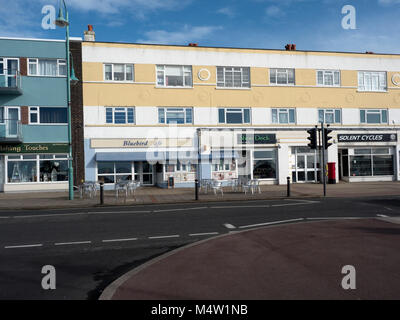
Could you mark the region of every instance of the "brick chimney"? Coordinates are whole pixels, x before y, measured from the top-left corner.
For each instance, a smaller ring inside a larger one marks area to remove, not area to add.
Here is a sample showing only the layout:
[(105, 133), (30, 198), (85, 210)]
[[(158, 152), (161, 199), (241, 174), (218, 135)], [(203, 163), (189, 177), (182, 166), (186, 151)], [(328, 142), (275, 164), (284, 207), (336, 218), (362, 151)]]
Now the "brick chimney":
[(196, 47), (199, 45), (196, 43), (189, 43), (189, 46), (192, 47)]
[(95, 32), (93, 30), (93, 25), (88, 25), (88, 30), (86, 31), (84, 31), (84, 41), (95, 42)]
[(296, 44), (287, 44), (285, 47), (286, 50), (289, 51), (296, 51)]

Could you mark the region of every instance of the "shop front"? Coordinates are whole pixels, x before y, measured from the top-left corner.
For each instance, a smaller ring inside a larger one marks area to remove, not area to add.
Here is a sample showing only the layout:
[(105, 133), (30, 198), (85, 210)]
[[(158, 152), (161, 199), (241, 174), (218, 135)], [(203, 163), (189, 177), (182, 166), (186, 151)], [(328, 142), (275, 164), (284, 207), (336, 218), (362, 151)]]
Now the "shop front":
[(0, 191), (5, 192), (39, 191), (46, 190), (63, 191), (68, 189), (68, 144), (33, 143), (31, 144), (6, 144), (0, 145)]
[(339, 175), (341, 180), (350, 182), (373, 181), (392, 181), (396, 180), (396, 162), (397, 134), (389, 134), (374, 133), (370, 134), (338, 134), (338, 145)]

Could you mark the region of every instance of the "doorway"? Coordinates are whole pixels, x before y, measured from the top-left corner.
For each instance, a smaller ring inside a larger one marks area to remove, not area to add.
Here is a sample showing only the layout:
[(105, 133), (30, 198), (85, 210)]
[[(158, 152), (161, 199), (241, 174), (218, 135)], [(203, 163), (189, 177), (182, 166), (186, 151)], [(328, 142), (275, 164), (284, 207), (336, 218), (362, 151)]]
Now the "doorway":
[(135, 181), (137, 181), (141, 183), (141, 185), (148, 186), (154, 186), (155, 183), (154, 180), (155, 177), (154, 170), (155, 172), (154, 165), (152, 165), (147, 162), (134, 162), (134, 177)]
[(295, 166), (292, 172), (292, 181), (299, 183), (315, 183), (320, 181), (320, 167), (319, 156), (317, 152), (310, 149), (306, 147), (297, 147), (293, 148), (295, 159)]

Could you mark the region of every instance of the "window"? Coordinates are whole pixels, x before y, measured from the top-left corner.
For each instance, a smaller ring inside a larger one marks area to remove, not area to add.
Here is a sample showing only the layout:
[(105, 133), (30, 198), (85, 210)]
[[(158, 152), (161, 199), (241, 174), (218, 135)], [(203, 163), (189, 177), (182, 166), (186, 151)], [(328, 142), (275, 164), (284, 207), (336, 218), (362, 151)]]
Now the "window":
[(270, 69), (270, 82), (271, 84), (282, 85), (294, 85), (295, 83), (295, 70), (293, 69)]
[(132, 107), (116, 107), (112, 108), (107, 106), (106, 111), (106, 123), (113, 124), (133, 124), (135, 123), (134, 114), (134, 108)]
[(0, 107), (0, 123), (4, 123), (4, 107)]
[(281, 124), (294, 124), (296, 121), (295, 110), (296, 109), (293, 108), (289, 109), (272, 109), (272, 123)]
[(371, 109), (362, 109), (364, 110), (360, 110), (360, 121), (361, 123), (372, 124), (387, 124), (388, 122), (387, 110), (383, 109), (369, 110)]
[(375, 176), (394, 175), (394, 161), (389, 148), (377, 148), (371, 149), (354, 149), (354, 156), (350, 156), (350, 176)]
[(277, 175), (276, 174), (276, 153), (277, 153), (275, 149), (265, 149), (267, 150), (254, 151), (254, 155), (253, 178), (256, 179), (276, 179)]
[(340, 71), (321, 70), (317, 70), (317, 85), (320, 86), (340, 86)]
[(320, 109), (322, 110), (318, 110), (318, 120), (319, 122), (323, 122), (329, 124), (336, 124), (334, 123), (340, 124), (341, 122), (341, 110), (339, 109)]
[(132, 180), (132, 162), (97, 162), (98, 178), (99, 181), (104, 181), (104, 183), (115, 183), (121, 181)]
[(68, 117), (67, 108), (63, 107), (29, 107), (29, 123), (32, 124), (68, 124)]
[(105, 64), (104, 67), (104, 77), (105, 81), (118, 81), (133, 82), (134, 80), (134, 65), (132, 64)]
[(157, 65), (157, 86), (170, 87), (192, 87), (192, 66), (181, 66), (161, 65)]
[(55, 77), (60, 76), (67, 76), (67, 67), (66, 60), (60, 59), (28, 59), (28, 76), (51, 76)]
[(250, 88), (250, 67), (217, 67), (217, 87), (236, 88)]
[(212, 166), (213, 173), (214, 172), (223, 172), (232, 171), (236, 171), (236, 164), (235, 160), (231, 159), (220, 159), (219, 163), (214, 163)]
[(159, 122), (161, 124), (174, 124), (172, 123), (179, 124), (193, 124), (193, 109), (191, 108), (159, 108), (158, 110)]
[(42, 155), (29, 155), (7, 156), (6, 163), (7, 161), (7, 183), (35, 183), (40, 182), (44, 183), (55, 182), (63, 182), (68, 181), (68, 155), (40, 154)]
[(251, 121), (250, 116), (250, 109), (248, 108), (220, 108), (219, 111), (219, 123), (230, 124), (250, 124)]
[(359, 72), (358, 73), (358, 90), (361, 91), (386, 91), (387, 89), (387, 77), (386, 72), (369, 72), (361, 71)]

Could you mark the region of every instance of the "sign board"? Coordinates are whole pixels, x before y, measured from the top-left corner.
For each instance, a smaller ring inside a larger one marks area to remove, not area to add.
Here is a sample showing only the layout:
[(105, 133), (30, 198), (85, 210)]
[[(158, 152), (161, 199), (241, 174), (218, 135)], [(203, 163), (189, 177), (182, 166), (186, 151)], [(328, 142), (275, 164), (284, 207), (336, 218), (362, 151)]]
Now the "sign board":
[(272, 144), (276, 144), (277, 140), (276, 139), (276, 135), (274, 134), (258, 134), (254, 133), (256, 134), (239, 134), (238, 137), (238, 144), (250, 144), (255, 145)]
[(193, 147), (193, 138), (179, 138), (175, 139), (169, 138), (135, 138), (133, 139), (91, 139), (91, 148), (148, 148), (171, 147)]
[(397, 134), (378, 134), (375, 133), (371, 134), (338, 134), (338, 143), (357, 143), (376, 142), (397, 142)]
[(69, 145), (61, 143), (57, 144), (39, 143), (24, 143), (22, 144), (4, 144), (0, 145), (0, 153), (5, 154), (44, 154), (42, 153), (51, 154), (61, 153), (68, 154), (69, 152)]

